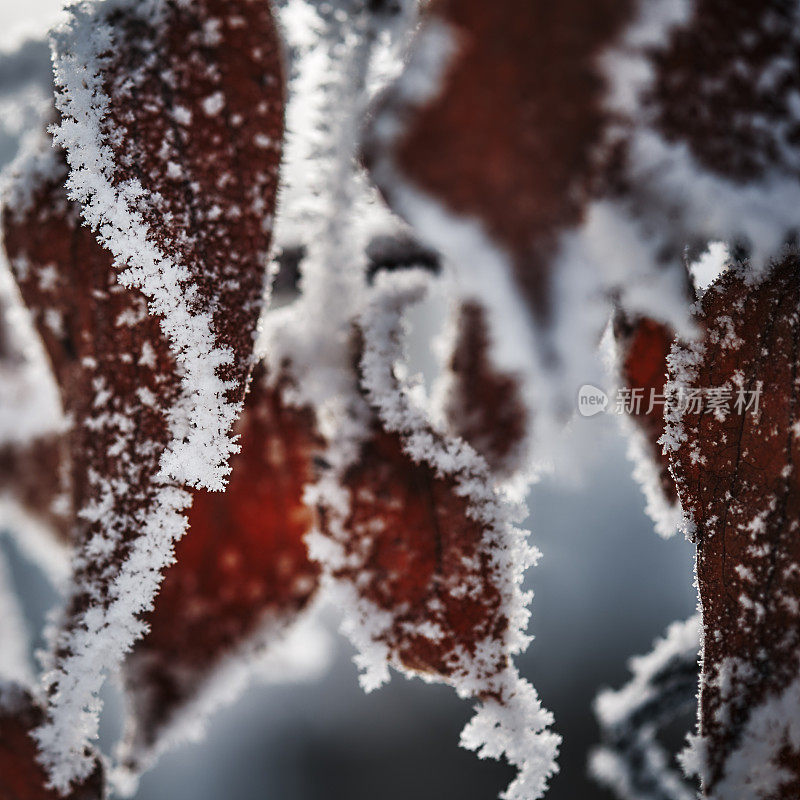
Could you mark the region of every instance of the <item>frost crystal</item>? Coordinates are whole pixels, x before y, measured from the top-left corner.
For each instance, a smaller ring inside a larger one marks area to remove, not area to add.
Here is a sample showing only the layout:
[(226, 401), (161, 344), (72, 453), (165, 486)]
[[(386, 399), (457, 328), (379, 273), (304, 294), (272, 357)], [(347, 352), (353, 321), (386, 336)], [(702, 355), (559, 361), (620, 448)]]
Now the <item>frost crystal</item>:
[[(704, 637), (698, 736), (686, 760), (701, 777), (704, 794), (712, 798), (792, 796), (782, 789), (798, 779), (785, 754), (796, 749), (796, 731), (784, 721), (797, 715), (795, 683), (800, 656), (798, 586), (800, 555), (797, 544), (798, 485), (794, 465), (798, 459), (796, 392), (800, 327), (797, 310), (800, 299), (797, 256), (789, 254), (761, 277), (745, 264), (734, 265), (706, 290), (697, 313), (704, 334), (699, 342), (675, 347), (671, 358), (671, 392), (678, 396), (706, 386), (729, 387), (730, 414), (704, 412), (677, 401), (665, 437), (682, 504), (692, 522), (694, 536), (698, 543), (697, 580), (703, 611)], [(759, 396), (758, 406), (750, 403), (754, 392)]]
[[(64, 119), (54, 132), (70, 163), (69, 191), (82, 205), (82, 215), (115, 257), (122, 285), (141, 290), (159, 319), (180, 367), (186, 430), (171, 442), (162, 456), (162, 473), (184, 484), (222, 489), (229, 455), (237, 449), (229, 434), (240, 409), (250, 368), (255, 324), (260, 313), (280, 147), (265, 148), (255, 139), (264, 135), (281, 142), (283, 87), (277, 40), (268, 5), (254, 0), (196, 0), (175, 5), (162, 0), (135, 2), (84, 3), (73, 7), (71, 17), (53, 37), (58, 107)], [(218, 38), (209, 46), (204, 33), (207, 20), (218, 21)]]
[(701, 622), (698, 614), (685, 622), (671, 624), (665, 637), (659, 640), (648, 655), (631, 659), (632, 679), (618, 691), (605, 690), (595, 700), (595, 710), (603, 732), (604, 746), (593, 753), (590, 766), (592, 774), (601, 783), (612, 789), (621, 800), (691, 800), (697, 795), (680, 774), (670, 767), (668, 758), (656, 738), (659, 728), (694, 708), (698, 678), (698, 654), (701, 638)]
[[(98, 694), (106, 670), (115, 669), (146, 627), (140, 615), (148, 610), (187, 521), (181, 513), (192, 500), (184, 485), (222, 489), (229, 455), (237, 450), (230, 431), (240, 409), (251, 367), (256, 323), (261, 309), (280, 147), (263, 148), (263, 136), (282, 139), (283, 83), (277, 36), (267, 4), (254, 2), (222, 3), (197, 1), (175, 5), (167, 2), (96, 2), (77, 5), (54, 39), (57, 103), (63, 118), (55, 133), (70, 162), (69, 190), (106, 251), (81, 224), (62, 187), (65, 176), (60, 154), (43, 152), (38, 162), (48, 167), (20, 170), (6, 211), (6, 241), (25, 299), (33, 309), (73, 424), (69, 439), (77, 523), (72, 585), (67, 605), (51, 634), (44, 681), (49, 704), (43, 725), (36, 732), (42, 759), (59, 791), (87, 777), (93, 767), (86, 744), (97, 736)], [(186, 108), (195, 122), (186, 129), (172, 123), (172, 108)], [(218, 20), (217, 35), (208, 40), (208, 20)], [(200, 105), (209, 113), (202, 123), (197, 112)]]

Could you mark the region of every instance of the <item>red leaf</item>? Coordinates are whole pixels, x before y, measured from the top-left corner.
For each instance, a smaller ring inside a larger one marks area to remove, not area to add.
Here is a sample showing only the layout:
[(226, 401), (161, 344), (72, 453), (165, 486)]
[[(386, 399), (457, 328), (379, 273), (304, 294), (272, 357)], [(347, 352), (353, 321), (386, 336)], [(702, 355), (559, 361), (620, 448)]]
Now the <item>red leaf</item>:
[[(237, 429), (244, 448), (232, 461), (233, 475), (225, 494), (195, 490), (189, 517), (190, 531), (175, 550), (178, 563), (168, 571), (153, 612), (146, 617), (151, 630), (127, 661), (126, 676), (134, 701), (135, 742), (130, 741), (131, 759), (145, 759), (181, 707), (194, 699), (224, 657), (244, 648), (259, 633), (274, 636), (301, 611), (317, 588), (317, 567), (309, 562), (303, 538), (312, 520), (301, 499), (304, 486), (311, 478), (313, 453), (321, 446), (311, 414), (282, 404), (283, 381), (271, 388), (259, 370)], [(153, 372), (159, 363), (173, 370), (171, 355), (156, 318), (149, 316), (139, 293), (118, 286), (111, 257), (79, 223), (76, 208), (67, 202), (62, 184), (66, 174), (64, 166), (34, 192), (34, 206), (22, 217), (8, 211), (4, 217), (7, 244), (24, 296), (32, 310), (61, 384), (66, 407), (76, 418), (70, 441), (75, 451), (76, 484), (90, 493), (76, 498), (79, 507), (99, 498), (85, 480), (89, 470), (103, 470), (102, 478), (124, 475), (130, 467), (107, 457), (115, 442), (98, 441), (98, 432), (92, 424), (99, 396), (94, 382), (102, 377), (111, 385), (110, 402), (125, 404), (125, 416), (136, 420), (150, 433), (160, 429), (166, 442), (165, 411), (175, 401), (177, 383), (173, 372)], [(109, 555), (102, 575), (87, 586), (105, 598), (131, 540), (141, 532), (135, 515), (149, 509), (161, 450), (144, 440), (139, 442), (135, 460), (142, 470), (141, 495), (125, 492), (113, 512), (127, 514), (122, 543)], [(103, 563), (96, 555), (75, 577), (79, 590), (67, 615), (71, 625), (88, 602), (85, 583)], [(84, 547), (96, 528), (83, 525), (76, 538)], [(149, 406), (143, 402), (142, 390), (153, 392)], [(32, 481), (39, 472), (35, 470), (25, 473)], [(57, 313), (58, 327), (47, 323)]]
[(363, 399), (352, 398), (352, 419), (332, 444), (325, 459), (332, 466), (313, 489), (319, 504), (320, 530), (310, 537), (311, 551), (342, 596), (346, 630), (361, 653), (355, 659), (363, 669), (362, 684), (369, 690), (388, 679), (387, 664), (454, 685), (459, 694), (481, 700), (477, 713), (462, 735), (462, 744), (484, 755), (505, 756), (521, 771), (505, 795), (511, 800), (540, 797), (555, 766), (559, 737), (546, 729), (553, 719), (541, 706), (535, 691), (517, 672), (510, 658), (526, 646), (527, 596), (519, 590), (523, 572), (538, 556), (512, 524), (517, 511), (496, 488), (485, 462), (465, 443), (434, 430), (424, 413), (409, 399), (409, 388), (398, 379), (401, 319), (406, 306), (421, 299), (425, 284), (420, 273), (378, 274), (372, 302), (360, 319), (362, 350), (359, 369)]
[[(52, 364), (66, 411), (75, 419), (69, 435), (76, 509), (100, 498), (87, 476), (90, 470), (99, 470), (104, 478), (125, 477), (146, 494), (158, 470), (159, 452), (152, 445), (163, 447), (170, 441), (165, 411), (175, 403), (178, 382), (171, 355), (156, 318), (148, 315), (146, 303), (138, 292), (118, 286), (111, 256), (80, 223), (77, 207), (68, 201), (63, 184), (68, 172), (61, 156), (53, 153), (50, 174), (16, 176), (19, 181), (31, 181), (29, 206), (3, 209), (3, 225), (6, 248), (21, 291)], [(123, 451), (110, 453), (126, 433), (137, 453), (138, 483)], [(131, 492), (117, 500), (133, 518), (137, 507), (144, 509), (150, 501)], [(126, 415), (104, 431), (101, 412)], [(81, 522), (75, 540), (82, 545), (89, 539), (91, 526)], [(134, 535), (135, 525), (127, 534)]]
[(146, 617), (151, 629), (125, 663), (126, 684), (133, 699), (134, 727), (128, 743), (130, 761), (144, 758), (186, 703), (195, 700), (215, 669), (228, 657), (268, 647), (309, 603), (317, 588), (318, 567), (309, 560), (304, 538), (314, 518), (303, 502), (304, 486), (313, 479), (314, 455), (323, 447), (312, 412), (287, 406), (282, 397), (285, 380), (270, 386), (262, 369), (258, 368), (236, 430), (243, 448), (232, 460), (232, 474), (226, 493), (196, 490), (189, 516), (189, 531), (176, 548), (176, 563), (167, 570), (154, 610)]
[[(463, 668), (463, 658), (474, 658), (476, 646), (485, 640), (501, 641), (509, 624), (501, 608), (501, 598), (492, 580), (491, 554), (483, 544), (483, 526), (468, 515), (469, 500), (458, 496), (454, 477), (438, 477), (430, 465), (417, 463), (404, 451), (401, 436), (376, 429), (362, 447), (359, 456), (345, 474), (342, 483), (350, 499), (349, 514), (342, 524), (349, 534), (343, 548), (348, 565), (333, 572), (336, 577), (358, 587), (359, 595), (391, 615), (391, 622), (379, 638), (388, 645), (392, 660), (412, 670), (450, 677)], [(480, 679), (487, 680), (508, 667), (507, 654), (501, 652), (487, 664)], [(436, 628), (436, 636), (426, 632)]]
[[(242, 401), (251, 367), (255, 328), (262, 305), (283, 130), (284, 83), (278, 37), (268, 3), (261, 0), (195, 0), (189, 4), (162, 1), (152, 3), (92, 4), (74, 9), (69, 28), (58, 38), (57, 81), (63, 88), (56, 100), (65, 119), (57, 137), (66, 148), (72, 169), (70, 185), (82, 202), (85, 216), (120, 263), (130, 267), (120, 279), (143, 290), (153, 310), (163, 316), (163, 326), (182, 369), (191, 425), (182, 441), (174, 442), (164, 457), (164, 468), (180, 481), (221, 490), (228, 456), (235, 449), (227, 437)], [(85, 68), (97, 76), (87, 97)]]
[(404, 94), (401, 83), (390, 89), (377, 110), (372, 136), (382, 137), (381, 120), (397, 117), (401, 124), (401, 135), (389, 143), (376, 138), (368, 141), (366, 153), (379, 186), (394, 207), (403, 209), (393, 171), (385, 171), (382, 159), (390, 159), (398, 173), (459, 216), (480, 221), (492, 240), (510, 256), (518, 286), (531, 306), (543, 319), (550, 317), (551, 262), (560, 232), (581, 220), (597, 170), (593, 150), (601, 140), (607, 117), (602, 107), (604, 85), (596, 60), (602, 49), (612, 43), (630, 17), (630, 4), (605, 0), (589, 3), (578, 0), (547, 4), (520, 0), (436, 0), (426, 5), (424, 25), (439, 32), (444, 25), (454, 40), (446, 47), (436, 35), (418, 39), (419, 49), (431, 51), (432, 63), (426, 63), (425, 81), (440, 81), (434, 92)]
[[(672, 358), (673, 417), (668, 432), (681, 502), (696, 528), (698, 582), (703, 615), (704, 636), (699, 731), (705, 755), (700, 767), (705, 796), (726, 797), (741, 795), (779, 800), (796, 797), (800, 779), (800, 760), (791, 729), (800, 701), (796, 687), (800, 648), (800, 542), (797, 531), (800, 506), (797, 375), (800, 339), (798, 259), (787, 255), (761, 283), (739, 268), (722, 276), (703, 296), (701, 319), (707, 329), (703, 341)], [(708, 396), (701, 411), (692, 406), (692, 389), (728, 388), (729, 413), (710, 408)], [(758, 752), (754, 761), (746, 752)]]
[(485, 309), (476, 301), (466, 301), (460, 305), (455, 323), (456, 334), (445, 380), (444, 412), (450, 429), (457, 436), (470, 443), (486, 460), (495, 475), (506, 478), (524, 464), (524, 446), (528, 430), (528, 411), (521, 397), (522, 389), (517, 376), (499, 370), (492, 362), (488, 324)]
[(194, 3), (90, 3), (77, 6), (58, 36), (57, 78), (64, 90), (56, 98), (64, 116), (59, 135), (73, 167), (69, 182), (85, 216), (126, 271), (116, 277), (110, 257), (77, 223), (76, 213), (58, 193), (61, 181), (35, 187), (32, 208), (43, 217), (23, 219), (17, 246), (43, 273), (50, 239), (59, 243), (56, 272), (82, 271), (67, 288), (60, 312), (75, 315), (65, 325), (77, 356), (60, 378), (65, 400), (75, 419), (73, 456), (76, 502), (80, 523), (73, 592), (52, 649), (48, 718), (38, 735), (54, 783), (63, 790), (86, 774), (85, 743), (95, 724), (104, 669), (113, 669), (144, 630), (140, 615), (149, 608), (175, 540), (184, 532), (185, 520), (179, 513), (191, 500), (181, 482), (220, 490), (234, 444), (229, 435), (244, 396), (264, 280), (282, 132), (283, 85), (276, 30), (267, 3), (199, 1)]
[[(146, 540), (148, 525), (163, 524), (163, 547), (169, 549), (172, 539), (182, 533), (182, 518), (175, 512), (189, 500), (188, 495), (174, 494), (158, 477), (161, 454), (172, 438), (168, 415), (179, 395), (179, 380), (170, 350), (156, 318), (149, 316), (144, 298), (136, 291), (119, 286), (112, 258), (81, 225), (77, 209), (65, 196), (66, 167), (62, 155), (53, 151), (46, 171), (18, 174), (16, 180), (27, 184), (28, 204), (4, 209), (3, 222), (6, 247), (24, 298), (31, 309), (57, 376), (65, 409), (73, 420), (69, 436), (71, 482), (75, 509), (79, 511), (72, 538), (78, 549), (73, 566), (73, 586), (55, 648), (52, 683), (61, 687), (60, 702), (68, 702), (69, 687), (78, 677), (78, 640), (85, 636), (88, 616), (95, 615), (93, 642), (98, 660), (114, 660), (123, 630), (117, 610), (115, 633), (106, 620), (97, 621), (98, 610), (108, 614), (121, 603), (129, 605), (131, 618), (139, 609), (136, 600), (120, 599), (115, 583), (132, 552)], [(76, 759), (77, 778), (85, 777), (88, 767), (80, 730), (74, 743), (58, 733), (58, 743)], [(148, 573), (139, 575), (141, 590), (156, 589), (159, 564), (155, 562)], [(142, 625), (131, 619), (134, 632)]]
[(626, 419), (633, 427), (629, 429), (629, 455), (635, 462), (634, 475), (640, 483), (647, 501), (647, 511), (653, 520), (658, 533), (665, 537), (674, 534), (681, 524), (682, 514), (674, 481), (669, 469), (669, 456), (663, 452), (665, 393), (668, 365), (667, 360), (676, 334), (670, 327), (646, 317), (631, 317), (618, 310), (614, 320), (614, 333), (617, 355), (620, 389), (629, 392), (630, 402), (626, 401)]
[(651, 319), (643, 318), (631, 321), (620, 313), (615, 319), (614, 331), (617, 344), (621, 351), (620, 368), (621, 378), (625, 388), (643, 390), (643, 403), (631, 417), (644, 434), (654, 460), (658, 463), (661, 489), (669, 500), (674, 501), (677, 497), (673, 480), (669, 472), (669, 457), (662, 452), (663, 448), (659, 441), (664, 432), (664, 402), (656, 402), (650, 409), (650, 398), (656, 396), (663, 397), (667, 374), (667, 361), (674, 338), (674, 332), (668, 327)]
[(101, 800), (104, 796), (104, 780), (102, 767), (96, 757), (92, 756), (94, 768), (89, 777), (67, 795), (61, 794), (47, 787), (48, 779), (43, 767), (37, 762), (37, 748), (31, 733), (41, 724), (44, 715), (27, 690), (15, 683), (0, 683), (0, 796), (5, 800)]
[(800, 51), (798, 38), (796, 8), (779, 0), (741, 0), (733, 5), (720, 0), (693, 0), (688, 22), (677, 29), (664, 49), (653, 55), (656, 79), (646, 98), (646, 104), (656, 112), (655, 125), (670, 141), (685, 143), (702, 166), (716, 173), (744, 182), (764, 179), (773, 168), (800, 178), (797, 145), (800, 123), (793, 108), (793, 97), (800, 89)]

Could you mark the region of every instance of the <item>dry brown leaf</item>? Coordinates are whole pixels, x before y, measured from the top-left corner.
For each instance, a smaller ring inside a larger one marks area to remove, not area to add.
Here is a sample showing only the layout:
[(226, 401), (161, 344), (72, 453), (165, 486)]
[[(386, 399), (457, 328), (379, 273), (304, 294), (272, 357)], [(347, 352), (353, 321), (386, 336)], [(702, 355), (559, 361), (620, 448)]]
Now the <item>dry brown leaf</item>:
[[(792, 733), (799, 702), (793, 687), (800, 665), (800, 552), (800, 485), (798, 481), (798, 373), (800, 348), (800, 273), (796, 256), (787, 256), (760, 282), (741, 269), (732, 269), (707, 291), (702, 302), (703, 341), (672, 357), (672, 401), (675, 411), (667, 433), (681, 501), (694, 526), (697, 543), (697, 573), (703, 617), (704, 636), (699, 729), (704, 757), (699, 764), (705, 797), (727, 798), (749, 785), (748, 797), (781, 800), (796, 797), (800, 781), (800, 750)], [(728, 411), (713, 407), (713, 389), (727, 391)], [(705, 393), (701, 411), (694, 407), (693, 389)]]

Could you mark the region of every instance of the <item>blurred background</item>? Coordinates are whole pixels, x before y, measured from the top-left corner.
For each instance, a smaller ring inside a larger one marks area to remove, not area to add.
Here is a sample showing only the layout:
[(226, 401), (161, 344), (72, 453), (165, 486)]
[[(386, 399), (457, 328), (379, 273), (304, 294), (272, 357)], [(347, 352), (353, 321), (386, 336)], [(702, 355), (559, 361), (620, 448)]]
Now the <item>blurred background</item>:
[[(599, 738), (590, 703), (600, 687), (621, 685), (627, 678), (626, 660), (632, 655), (645, 652), (671, 621), (688, 617), (694, 610), (692, 547), (679, 534), (667, 541), (657, 538), (645, 513), (643, 497), (633, 479), (616, 418), (605, 414), (588, 419), (576, 418), (565, 435), (565, 449), (573, 455), (535, 485), (528, 500), (531, 513), (526, 525), (544, 558), (528, 575), (528, 583), (535, 591), (531, 629), (536, 641), (518, 661), (522, 674), (536, 686), (546, 707), (555, 714), (557, 731), (564, 736), (560, 767), (548, 797), (552, 800), (589, 800), (609, 797), (586, 776), (587, 753)], [(334, 640), (331, 666), (321, 679), (307, 684), (253, 686), (235, 703), (214, 715), (205, 740), (173, 750), (142, 781), (137, 800), (253, 800), (257, 798), (284, 800), (440, 800), (487, 800), (496, 796), (512, 778), (512, 769), (492, 761), (481, 761), (457, 745), (460, 731), (471, 715), (470, 703), (459, 700), (450, 689), (394, 676), (390, 685), (367, 696), (359, 689), (350, 645), (338, 635)], [(40, 632), (47, 612), (56, 599), (45, 578), (3, 537), (2, 541), (31, 632)], [(59, 0), (0, 0), (0, 49), (26, 34), (47, 28), (59, 10)], [(111, 689), (102, 730), (106, 744), (119, 733), (119, 702)], [(12, 154), (10, 146), (0, 148), (0, 169)], [(325, 623), (335, 632), (337, 617), (330, 610)]]

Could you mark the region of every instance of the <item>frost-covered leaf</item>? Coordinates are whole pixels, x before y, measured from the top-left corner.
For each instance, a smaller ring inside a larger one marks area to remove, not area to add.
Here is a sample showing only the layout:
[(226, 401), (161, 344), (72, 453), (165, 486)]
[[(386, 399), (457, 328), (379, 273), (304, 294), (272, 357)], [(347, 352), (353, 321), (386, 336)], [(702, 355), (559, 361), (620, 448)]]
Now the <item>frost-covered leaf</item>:
[(44, 715), (42, 710), (32, 697), (29, 691), (20, 684), (2, 681), (0, 685), (0, 796), (6, 800), (58, 800), (62, 798), (69, 800), (101, 800), (104, 796), (104, 779), (101, 765), (95, 754), (89, 753), (92, 768), (88, 777), (64, 796), (48, 786), (48, 777), (37, 759), (36, 743), (30, 734), (41, 724)]
[[(800, 33), (797, 29), (800, 13), (795, 3), (772, 0), (746, 0), (731, 6), (717, 0), (694, 0), (685, 21), (670, 38), (669, 45), (655, 52), (656, 79), (644, 99), (657, 113), (654, 125), (671, 142), (686, 142), (694, 158), (708, 171), (742, 182), (761, 181), (773, 170), (782, 170), (796, 178), (800, 175), (798, 144), (800, 113), (792, 96), (800, 89)], [(716, 124), (721, 117), (729, 120), (727, 125)]]
[[(270, 360), (285, 352), (290, 359), (299, 397), (316, 408), (330, 445), (323, 459), (328, 466), (309, 495), (320, 509), (320, 527), (309, 539), (312, 553), (335, 590), (334, 599), (344, 610), (346, 632), (357, 647), (363, 686), (373, 688), (388, 678), (388, 664), (432, 680), (449, 682), (465, 695), (482, 701), (478, 713), (461, 740), (485, 757), (506, 757), (522, 770), (508, 796), (532, 798), (540, 794), (551, 771), (558, 738), (545, 730), (550, 721), (531, 686), (519, 678), (508, 657), (525, 645), (526, 597), (519, 590), (520, 575), (533, 556), (512, 523), (516, 510), (494, 493), (494, 482), (485, 463), (464, 442), (435, 433), (423, 413), (416, 429), (434, 450), (423, 454), (410, 446), (411, 434), (388, 425), (369, 394), (368, 368), (353, 369), (360, 359), (351, 347), (354, 325), (359, 329), (364, 357), (374, 347), (397, 346), (393, 333), (408, 296), (374, 309), (369, 325), (362, 315), (370, 295), (364, 273), (374, 279), (377, 295), (382, 298), (386, 281), (406, 281), (405, 270), (390, 274), (393, 266), (432, 265), (431, 250), (393, 259), (381, 234), (400, 228), (366, 190), (361, 176), (352, 170), (354, 143), (370, 88), (385, 78), (371, 70), (387, 37), (385, 3), (375, 17), (364, 17), (371, 4), (343, 3), (336, 7), (316, 3), (318, 29), (300, 62), (289, 109), (290, 183), (278, 228), (308, 242), (303, 267), (302, 295), (292, 306), (267, 316), (265, 341)], [(377, 362), (383, 398), (408, 402), (391, 372), (396, 352)], [(496, 501), (506, 515), (495, 525), (465, 517), (479, 501), (482, 514)], [(443, 455), (439, 447), (457, 459), (440, 473), (430, 459)], [(436, 541), (442, 546), (448, 574), (436, 569)], [(474, 476), (456, 454), (480, 466)], [(436, 590), (447, 600), (436, 610)], [(469, 496), (457, 494), (469, 482)], [(308, 154), (309, 168), (297, 154)], [(459, 618), (456, 605), (468, 612)], [(496, 535), (497, 549), (488, 543)]]
[(618, 47), (603, 56), (609, 85), (607, 108), (619, 118), (621, 128), (608, 138), (622, 140), (619, 164), (619, 185), (628, 196), (630, 213), (648, 227), (658, 226), (662, 244), (678, 258), (685, 246), (720, 241), (747, 249), (755, 272), (764, 270), (786, 241), (795, 237), (800, 186), (800, 109), (795, 101), (800, 82), (800, 11), (796, 3), (782, 0), (748, 0), (734, 4), (710, 0), (696, 0), (667, 3), (640, 0), (634, 21)]
[[(74, 425), (69, 435), (73, 455), (77, 505), (85, 512), (74, 535), (79, 546), (74, 594), (57, 645), (57, 676), (47, 678), (63, 692), (73, 689), (82, 658), (120, 659), (123, 650), (143, 628), (141, 619), (129, 619), (130, 630), (122, 630), (122, 604), (130, 602), (130, 613), (142, 612), (156, 587), (155, 558), (168, 564), (170, 537), (182, 532), (181, 516), (163, 517), (174, 497), (187, 503), (189, 495), (156, 479), (160, 455), (170, 433), (167, 414), (180, 392), (168, 343), (139, 293), (117, 284), (112, 257), (80, 223), (78, 211), (63, 189), (67, 165), (52, 151), (52, 174), (31, 187), (30, 206), (5, 211), (6, 242), (23, 293), (45, 342)], [(244, 449), (233, 458), (233, 474), (225, 494), (195, 489), (188, 520), (191, 531), (176, 551), (178, 562), (168, 571), (154, 611), (145, 618), (151, 630), (127, 661), (125, 675), (132, 702), (124, 770), (117, 770), (114, 777), (127, 782), (186, 728), (197, 722), (197, 711), (217, 698), (204, 695), (231, 693), (231, 674), (215, 675), (238, 658), (255, 660), (268, 645), (275, 645), (316, 589), (317, 567), (309, 562), (302, 537), (312, 522), (301, 497), (304, 484), (311, 479), (313, 452), (319, 446), (312, 414), (282, 404), (283, 383), (270, 387), (261, 372), (253, 383), (237, 431)], [(129, 563), (126, 575), (124, 561), (143, 532), (146, 548), (166, 548), (153, 554), (153, 563)], [(91, 624), (98, 604), (106, 617), (91, 631), (101, 639), (92, 646), (82, 628)], [(54, 743), (64, 758), (75, 757), (78, 739)], [(55, 706), (51, 727), (54, 737), (70, 711)], [(172, 531), (160, 527), (166, 523), (178, 526)], [(18, 179), (31, 179), (23, 170)]]
[(528, 375), (524, 391), (535, 407), (535, 438), (547, 442), (555, 419), (571, 413), (579, 385), (596, 380), (595, 347), (614, 301), (633, 316), (646, 316), (688, 336), (690, 325), (681, 261), (685, 246), (704, 246), (712, 240), (746, 245), (758, 270), (795, 234), (800, 196), (800, 115), (796, 101), (800, 39), (797, 5), (777, 0), (738, 3), (735, 10), (716, 0), (639, 0), (629, 3), (571, 1), (551, 4), (518, 0), (434, 0), (427, 5), (406, 69), (378, 104), (366, 138), (365, 152), (372, 175), (391, 205), (413, 225), (415, 233), (449, 256), (468, 293), (484, 300), (498, 331), (497, 361)]
[(255, 326), (261, 309), (283, 131), (284, 86), (279, 42), (268, 3), (261, 0), (193, 0), (177, 3), (164, 0), (91, 2), (72, 7), (70, 18), (54, 37), (57, 104), (64, 118), (55, 135), (66, 151), (71, 168), (69, 189), (82, 204), (84, 217), (117, 260), (122, 284), (141, 289), (161, 323), (182, 372), (182, 396), (190, 424), (184, 435), (172, 441), (161, 459), (163, 472), (179, 481), (216, 490), (223, 488), (228, 456), (236, 450), (229, 434), (240, 408), (251, 366)]
[[(759, 278), (742, 266), (730, 268), (703, 296), (701, 318), (706, 331), (701, 341), (677, 349), (670, 357), (672, 379), (668, 388), (672, 398), (664, 443), (669, 448), (683, 508), (687, 512), (697, 540), (697, 576), (703, 616), (704, 638), (698, 737), (684, 758), (687, 767), (701, 775), (705, 797), (721, 800), (737, 796), (782, 800), (796, 797), (800, 786), (798, 714), (800, 710), (800, 607), (797, 599), (800, 592), (800, 487), (797, 474), (799, 417), (797, 392), (800, 345), (800, 274), (797, 256), (790, 255), (775, 263), (766, 277)], [(702, 406), (697, 405), (697, 389), (703, 393)]]
[(603, 200), (617, 188), (618, 151), (606, 143), (614, 121), (606, 106), (606, 84), (601, 55), (617, 43), (635, 16), (635, 4), (571, 1), (554, 4), (509, 0), (486, 4), (480, 0), (435, 0), (428, 5), (406, 69), (379, 102), (364, 147), (371, 174), (393, 208), (412, 224), (416, 233), (448, 255), (467, 293), (484, 301), (496, 334), (495, 362), (526, 377), (523, 396), (536, 407), (535, 438), (545, 442), (552, 436), (554, 416), (562, 419), (574, 410), (574, 395), (581, 384), (600, 379), (594, 352), (610, 311), (609, 297), (680, 327), (687, 318), (686, 302), (680, 292), (680, 266), (652, 256), (650, 243), (625, 211)]
[(85, 755), (87, 742), (95, 736), (103, 668), (113, 668), (143, 629), (139, 616), (151, 602), (174, 542), (183, 532), (186, 523), (180, 512), (189, 502), (190, 494), (159, 476), (160, 456), (181, 427), (173, 411), (180, 396), (180, 381), (171, 352), (157, 318), (149, 315), (143, 295), (118, 283), (112, 257), (80, 223), (79, 208), (67, 198), (64, 183), (68, 171), (61, 152), (48, 148), (41, 158), (49, 158), (49, 169), (38, 159), (34, 171), (25, 159), (17, 165), (16, 180), (26, 194), (26, 202), (5, 206), (3, 216), (5, 244), (22, 293), (31, 309), (57, 377), (64, 407), (71, 420), (68, 463), (73, 504), (77, 514), (71, 538), (76, 547), (69, 598), (48, 656), (46, 683), (50, 691), (45, 725), (37, 732), (44, 760), (60, 790), (88, 775), (92, 765)]
[[(551, 305), (552, 279), (549, 265), (560, 230), (581, 220), (592, 168), (591, 147), (599, 139), (605, 119), (600, 105), (602, 86), (593, 61), (599, 50), (619, 32), (629, 15), (624, 4), (568, 2), (544, 8), (542, 4), (508, 0), (488, 4), (474, 0), (437, 0), (430, 5), (407, 72), (378, 106), (378, 120), (372, 132), (380, 140), (367, 146), (367, 155), (382, 191), (417, 223), (418, 212), (403, 193), (411, 190), (399, 183), (401, 175), (456, 215), (480, 219), (485, 233), (509, 254), (520, 289), (538, 314), (546, 319)], [(431, 233), (442, 224), (441, 214), (420, 229)], [(381, 146), (391, 146), (391, 153), (381, 152)], [(389, 125), (394, 118), (401, 127)]]
[[(57, 132), (71, 165), (69, 188), (110, 253), (79, 225), (78, 214), (65, 197), (59, 156), (18, 174), (18, 196), (29, 201), (7, 205), (12, 230), (5, 233), (23, 285), (28, 261), (44, 293), (55, 270), (58, 291), (44, 323), (53, 328), (54, 363), (66, 368), (59, 376), (64, 402), (73, 418), (72, 470), (78, 523), (73, 588), (47, 658), (48, 716), (37, 734), (53, 783), (62, 791), (89, 773), (86, 744), (96, 736), (103, 670), (113, 669), (145, 628), (140, 615), (149, 608), (175, 541), (186, 528), (181, 511), (191, 500), (181, 483), (222, 489), (229, 455), (237, 449), (229, 434), (243, 401), (263, 289), (282, 132), (283, 85), (277, 38), (268, 4), (252, 2), (87, 3), (76, 6), (56, 38), (57, 101), (64, 118)], [(61, 242), (58, 255), (49, 248), (52, 242)]]
[(660, 440), (664, 432), (665, 385), (667, 380), (667, 361), (675, 335), (670, 327), (649, 318), (636, 317), (631, 318), (620, 311), (615, 316), (613, 326), (617, 379), (624, 398), (629, 399), (623, 421), (629, 437), (628, 453), (634, 464), (634, 476), (641, 485), (646, 498), (646, 510), (655, 523), (656, 531), (664, 537), (673, 535), (682, 521), (682, 513), (673, 478), (669, 470), (669, 456), (664, 453)]
[(491, 359), (490, 332), (485, 310), (478, 301), (464, 301), (459, 306), (455, 315), (450, 356), (442, 382), (437, 390), (441, 395), (440, 403), (450, 430), (468, 443), (485, 459), (495, 475), (507, 478), (524, 465), (525, 447), (529, 428), (528, 411), (523, 400), (518, 376), (497, 370)]
[(284, 379), (269, 384), (262, 368), (257, 368), (237, 429), (243, 449), (233, 458), (230, 482), (224, 494), (196, 490), (188, 516), (189, 530), (176, 548), (176, 563), (167, 570), (152, 612), (145, 617), (150, 629), (127, 659), (124, 671), (131, 716), (123, 760), (127, 769), (140, 770), (161, 746), (165, 737), (179, 737), (181, 725), (198, 724), (196, 717), (215, 701), (213, 690), (230, 693), (229, 678), (223, 671), (237, 658), (241, 663), (256, 659), (276, 643), (314, 596), (318, 581), (318, 566), (309, 561), (304, 536), (312, 528), (312, 514), (303, 501), (303, 489), (313, 478), (315, 454), (323, 448), (311, 410), (291, 408), (283, 399)]
[(657, 641), (649, 654), (631, 659), (632, 679), (618, 691), (604, 690), (595, 700), (595, 710), (603, 735), (603, 746), (592, 753), (590, 768), (596, 780), (610, 789), (622, 800), (693, 800), (697, 793), (670, 764), (670, 758), (658, 741), (657, 735), (665, 725), (694, 709), (698, 678), (698, 655), (702, 628), (699, 614), (683, 622), (671, 624), (664, 638)]
[(495, 489), (486, 462), (462, 441), (436, 432), (396, 376), (402, 353), (400, 338), (403, 308), (421, 298), (425, 283), (417, 273), (378, 276), (374, 300), (359, 320), (363, 348), (359, 368), (366, 403), (359, 413), (360, 423), (332, 446), (327, 458), (333, 466), (313, 490), (320, 507), (321, 527), (311, 538), (312, 552), (344, 599), (346, 631), (358, 648), (357, 664), (363, 669), (362, 684), (369, 690), (388, 680), (388, 665), (454, 686), (460, 695), (480, 700), (477, 713), (462, 735), (462, 744), (485, 757), (505, 757), (521, 771), (503, 796), (516, 799), (541, 797), (554, 770), (559, 737), (547, 729), (553, 717), (541, 707), (534, 688), (520, 677), (510, 659), (527, 645), (528, 595), (520, 590), (523, 572), (538, 556), (513, 523), (520, 511)]

